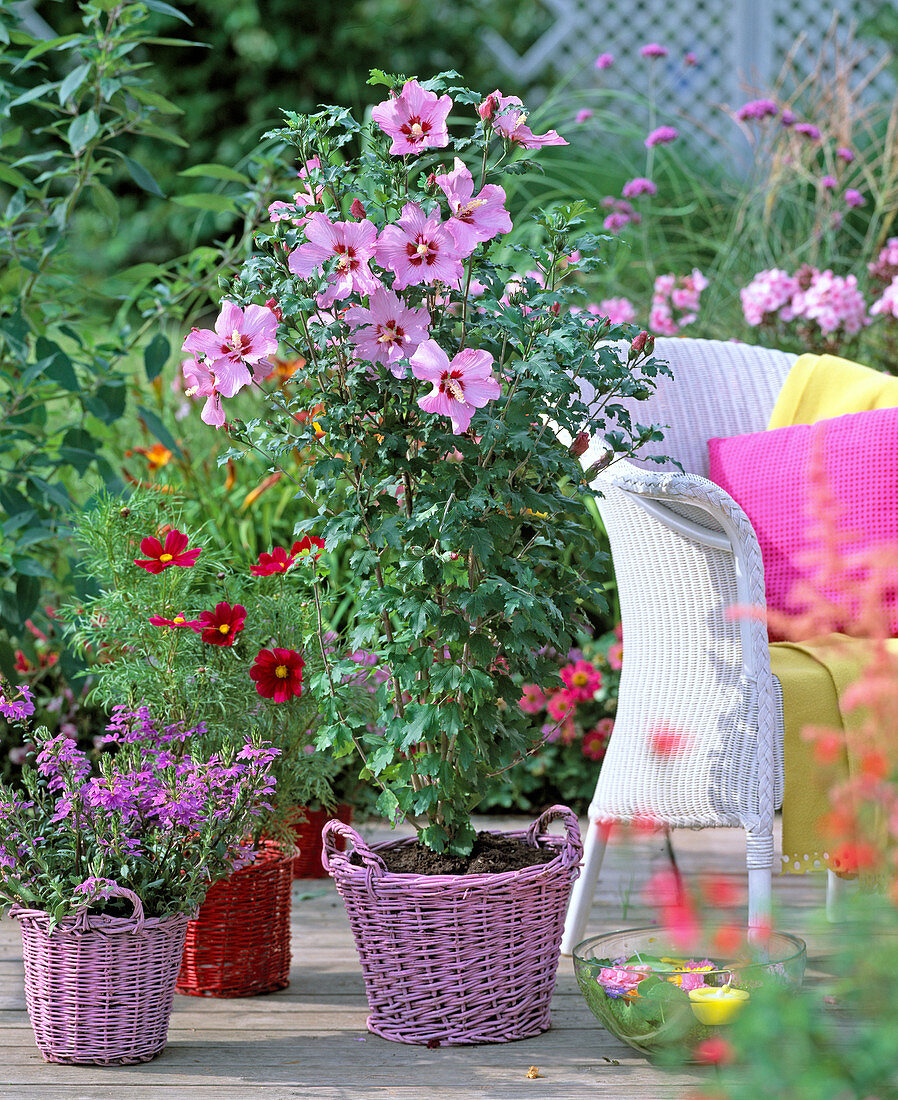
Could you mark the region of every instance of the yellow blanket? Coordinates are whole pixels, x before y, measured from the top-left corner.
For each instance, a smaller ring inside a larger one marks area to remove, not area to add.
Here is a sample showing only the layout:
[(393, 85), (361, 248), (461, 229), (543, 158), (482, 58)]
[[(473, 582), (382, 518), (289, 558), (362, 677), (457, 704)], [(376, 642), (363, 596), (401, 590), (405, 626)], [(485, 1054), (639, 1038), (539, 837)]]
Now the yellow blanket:
[[(871, 642), (838, 634), (803, 642), (771, 644), (771, 668), (783, 686), (785, 730), (784, 740), (783, 871), (800, 873), (829, 866), (826, 838), (822, 836), (817, 824), (829, 807), (828, 790), (852, 774), (862, 747), (857, 743), (864, 716), (858, 710), (846, 711), (839, 705), (845, 691), (859, 676), (872, 651)], [(898, 379), (834, 356), (804, 355), (795, 362), (779, 395), (767, 429), (796, 424), (807, 424), (853, 412), (898, 406)], [(817, 761), (813, 744), (802, 738), (802, 730), (810, 726), (830, 728), (842, 735), (845, 747), (838, 760), (824, 768)], [(898, 654), (898, 639), (887, 643)]]

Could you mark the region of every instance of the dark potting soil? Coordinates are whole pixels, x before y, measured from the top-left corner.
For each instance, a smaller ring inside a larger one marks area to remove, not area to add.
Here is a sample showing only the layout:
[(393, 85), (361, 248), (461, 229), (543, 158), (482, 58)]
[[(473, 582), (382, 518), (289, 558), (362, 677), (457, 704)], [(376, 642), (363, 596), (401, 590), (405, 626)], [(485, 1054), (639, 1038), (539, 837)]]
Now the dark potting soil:
[[(471, 853), (467, 856), (457, 856), (444, 853), (436, 853), (416, 843), (395, 848), (380, 849), (378, 852), (390, 872), (426, 875), (456, 875), (498, 873), (517, 870), (526, 867), (550, 862), (557, 854), (556, 848), (534, 848), (519, 838), (483, 831), (478, 834)], [(355, 865), (362, 865), (361, 859), (354, 852), (349, 861)]]

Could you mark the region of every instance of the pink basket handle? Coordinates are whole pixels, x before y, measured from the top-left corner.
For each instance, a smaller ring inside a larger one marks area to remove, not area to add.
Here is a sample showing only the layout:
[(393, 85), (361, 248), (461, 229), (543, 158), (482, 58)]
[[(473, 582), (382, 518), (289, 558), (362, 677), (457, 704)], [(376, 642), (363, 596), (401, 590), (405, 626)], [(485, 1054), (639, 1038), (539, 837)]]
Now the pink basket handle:
[[(114, 885), (110, 890), (110, 895), (124, 898), (132, 903), (133, 912), (130, 918), (114, 918), (103, 915), (94, 915), (92, 927), (89, 923), (91, 918), (87, 906), (83, 905), (75, 911), (73, 930), (84, 933), (99, 926), (106, 934), (121, 934), (126, 933), (141, 934), (144, 929), (145, 918), (141, 900), (136, 894), (125, 888)], [(9, 916), (16, 919), (27, 918), (39, 918), (49, 916), (45, 910), (32, 909), (15, 902), (9, 909)]]
[(538, 836), (547, 833), (549, 824), (556, 820), (562, 821), (565, 829), (564, 842), (560, 854), (564, 867), (572, 867), (578, 865), (582, 855), (582, 844), (578, 819), (571, 809), (561, 805), (554, 805), (546, 810), (532, 823), (527, 832), (527, 841), (537, 847)]
[(322, 865), (331, 874), (331, 862), (335, 857), (346, 862), (348, 855), (337, 848), (336, 838), (341, 837), (351, 845), (364, 864), (369, 890), (377, 879), (387, 872), (386, 866), (380, 856), (371, 849), (357, 831), (347, 824), (336, 819), (331, 819), (325, 825), (322, 831)]

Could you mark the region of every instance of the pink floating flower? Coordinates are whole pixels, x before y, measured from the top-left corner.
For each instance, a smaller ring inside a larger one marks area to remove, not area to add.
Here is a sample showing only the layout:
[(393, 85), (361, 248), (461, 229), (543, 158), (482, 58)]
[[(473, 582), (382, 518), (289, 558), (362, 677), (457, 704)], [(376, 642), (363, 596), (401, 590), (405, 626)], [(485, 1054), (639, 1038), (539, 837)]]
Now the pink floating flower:
[(405, 204), (397, 223), (386, 226), (381, 232), (377, 246), (377, 261), (395, 273), (393, 287), (396, 291), (412, 285), (441, 282), (453, 287), (459, 287), (463, 272), (463, 265), (453, 236), (436, 213), (428, 219), (420, 205), (410, 202)]
[(288, 264), (290, 272), (307, 279), (317, 272), (327, 260), (337, 260), (334, 269), (328, 276), (329, 285), (326, 291), (317, 298), (323, 309), (355, 292), (364, 295), (370, 294), (381, 285), (379, 279), (370, 271), (368, 264), (374, 255), (377, 242), (377, 229), (369, 220), (333, 222), (323, 212), (315, 212), (307, 221), (305, 231), (307, 240), (290, 254)]
[(598, 70), (605, 70), (609, 68), (614, 64), (615, 58), (613, 54), (605, 52), (597, 56), (593, 66)]
[(593, 117), (593, 111), (587, 108), (583, 108), (576, 113), (575, 122), (578, 124), (583, 124)]
[(858, 208), (864, 206), (866, 201), (860, 191), (856, 189), (850, 188), (844, 192), (844, 200), (847, 206), (854, 208)]
[(775, 117), (779, 112), (779, 107), (775, 101), (768, 99), (758, 99), (747, 102), (736, 111), (735, 116), (739, 121), (762, 120), (767, 117)]
[(538, 685), (526, 683), (522, 685), (522, 694), (519, 704), (520, 709), (525, 713), (530, 714), (536, 714), (545, 709), (546, 703), (546, 696), (542, 690)]
[(372, 117), (378, 125), (392, 140), (389, 152), (394, 155), (418, 154), (428, 148), (442, 148), (448, 144), (447, 118), (453, 104), (449, 95), (439, 96), (423, 88), (416, 80), (408, 80), (404, 85), (400, 96), (383, 101), (372, 109)]
[(260, 382), (270, 374), (274, 365), (266, 358), (277, 351), (277, 319), (271, 308), (251, 304), (245, 311), (233, 303), (224, 301), (213, 330), (193, 328), (182, 344), (182, 350), (202, 362), (204, 372), (215, 378), (211, 384), (204, 379), (198, 383), (208, 389), (207, 397), (213, 393), (229, 398), (252, 381)]
[(579, 660), (571, 664), (563, 667), (560, 671), (560, 675), (572, 699), (576, 702), (584, 702), (592, 700), (596, 692), (602, 685), (602, 675), (591, 662), (584, 660)]
[(433, 391), (417, 400), (419, 407), (430, 413), (448, 416), (452, 423), (453, 434), (460, 434), (468, 429), (474, 411), (500, 396), (501, 390), (500, 384), (491, 374), (493, 356), (486, 351), (467, 348), (456, 354), (451, 361), (445, 351), (432, 339), (422, 343), (411, 358), (410, 363), (415, 377), (433, 383)]
[(644, 45), (640, 47), (639, 52), (643, 58), (656, 59), (662, 58), (668, 56), (668, 50), (664, 45), (653, 42)]
[(350, 338), (360, 358), (387, 366), (396, 377), (404, 377), (407, 368), (402, 364), (428, 336), (429, 314), (425, 308), (410, 308), (391, 290), (381, 287), (370, 296), (368, 307), (354, 306), (346, 310), (345, 319), (352, 329)]
[(460, 256), (465, 257), (471, 254), (479, 243), (487, 241), (498, 235), (510, 232), (512, 228), (511, 218), (504, 206), (506, 194), (502, 187), (491, 184), (484, 186), (477, 196), (473, 197), (474, 184), (471, 173), (460, 158), (455, 158), (453, 172), (435, 175), (435, 183), (446, 194), (451, 214), (446, 226), (451, 233)]
[(519, 97), (503, 96), (497, 90), (489, 97), (496, 101), (496, 114), (493, 120), (494, 129), (511, 144), (527, 149), (535, 149), (550, 145), (568, 145), (567, 141), (559, 136), (554, 129), (543, 135), (535, 135), (526, 124), (527, 114)]
[(679, 131), (675, 128), (671, 126), (661, 126), (650, 132), (647, 136), (644, 142), (645, 146), (649, 148), (656, 146), (669, 144), (676, 140), (679, 136)]
[(644, 195), (655, 196), (657, 193), (657, 187), (655, 183), (649, 179), (644, 177), (637, 177), (628, 181), (624, 186), (622, 190), (622, 195), (624, 199), (630, 199)]

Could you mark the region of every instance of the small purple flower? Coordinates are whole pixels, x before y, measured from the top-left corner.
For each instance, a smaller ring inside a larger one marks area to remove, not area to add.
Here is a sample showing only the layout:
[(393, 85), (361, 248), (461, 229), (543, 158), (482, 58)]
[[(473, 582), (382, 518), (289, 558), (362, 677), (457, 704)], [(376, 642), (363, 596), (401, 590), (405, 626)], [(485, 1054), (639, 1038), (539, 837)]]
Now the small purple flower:
[(102, 900), (107, 900), (118, 885), (115, 881), (108, 879), (91, 876), (86, 879), (73, 890), (73, 894), (83, 899), (88, 904)]
[(693, 52), (690, 51), (685, 54), (684, 59), (684, 64), (688, 67), (695, 67), (698, 63), (697, 55)]
[(781, 116), (781, 125), (786, 128), (793, 126), (796, 120), (796, 116), (792, 110), (788, 108), (783, 108)]
[(679, 136), (679, 131), (675, 128), (671, 126), (661, 126), (650, 132), (644, 142), (647, 149), (659, 145), (664, 145), (669, 144), (676, 140)]
[(596, 59), (594, 65), (597, 70), (605, 70), (609, 68), (614, 64), (615, 58), (611, 53), (601, 53)]
[(16, 700), (8, 699), (0, 690), (0, 712), (8, 721), (23, 721), (34, 713), (33, 693), (27, 684), (20, 684), (17, 689), (20, 699)]
[(838, 186), (838, 182), (836, 178), (830, 175), (824, 175), (820, 181), (820, 186), (825, 190), (833, 190)]
[(861, 193), (857, 189), (849, 188), (844, 192), (844, 200), (847, 206), (854, 208), (864, 207), (866, 201)]
[(740, 121), (761, 120), (767, 117), (774, 117), (779, 113), (779, 108), (776, 102), (770, 99), (758, 99), (747, 102), (736, 111), (736, 118)]
[(818, 141), (821, 137), (821, 131), (817, 126), (811, 123), (797, 123), (794, 127), (795, 132), (799, 133), (806, 137), (812, 141)]
[(622, 192), (623, 198), (628, 199), (634, 198), (643, 195), (653, 196), (657, 194), (657, 187), (654, 182), (644, 177), (637, 177), (625, 183)]
[(644, 45), (640, 48), (639, 52), (642, 57), (652, 59), (662, 58), (668, 56), (668, 49), (662, 45), (653, 42)]
[(577, 124), (583, 124), (591, 118), (593, 117), (593, 111), (587, 108), (585, 108), (578, 111), (575, 120)]
[(836, 151), (836, 156), (845, 163), (850, 163), (855, 159), (855, 155), (851, 149), (847, 147), (839, 147)]

